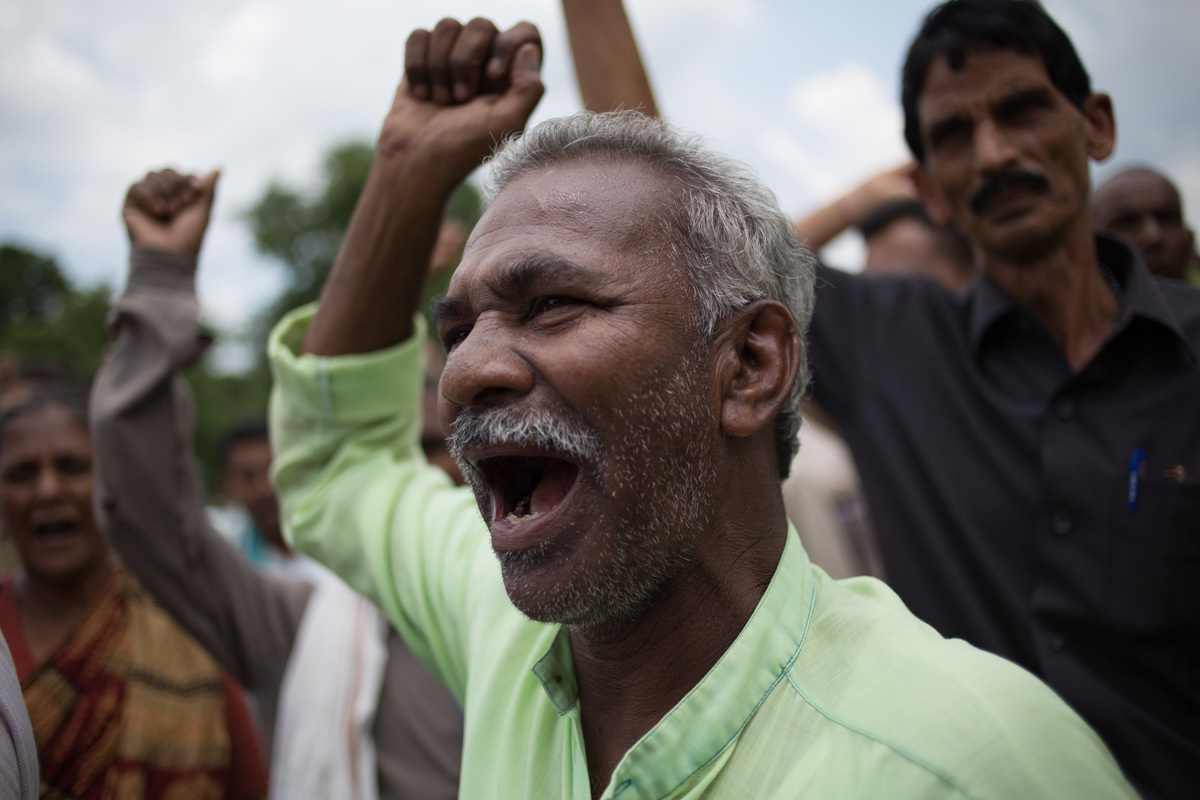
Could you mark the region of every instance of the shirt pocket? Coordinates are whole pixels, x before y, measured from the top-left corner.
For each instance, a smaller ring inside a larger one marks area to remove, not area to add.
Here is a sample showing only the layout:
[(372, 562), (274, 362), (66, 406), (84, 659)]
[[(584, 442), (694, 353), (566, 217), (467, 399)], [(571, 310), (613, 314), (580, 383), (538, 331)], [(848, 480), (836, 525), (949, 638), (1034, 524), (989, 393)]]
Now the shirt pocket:
[(1107, 604), (1112, 620), (1120, 630), (1140, 636), (1200, 634), (1200, 483), (1142, 479), (1139, 485), (1136, 509), (1130, 509), (1126, 501), (1117, 513), (1116, 535), (1111, 554)]

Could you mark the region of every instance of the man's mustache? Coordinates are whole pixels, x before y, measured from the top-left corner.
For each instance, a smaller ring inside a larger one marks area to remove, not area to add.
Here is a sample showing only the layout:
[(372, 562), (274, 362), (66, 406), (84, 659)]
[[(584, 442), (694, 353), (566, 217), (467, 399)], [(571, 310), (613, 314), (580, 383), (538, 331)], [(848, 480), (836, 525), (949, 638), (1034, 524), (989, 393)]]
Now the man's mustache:
[(503, 407), (474, 408), (470, 407), (461, 410), (455, 420), (447, 442), (450, 453), (469, 480), (478, 471), (463, 453), (470, 448), (501, 444), (513, 444), (541, 449), (561, 454), (582, 463), (598, 464), (603, 455), (602, 440), (595, 428), (582, 416), (570, 409), (534, 410)]
[(999, 193), (1012, 189), (1029, 189), (1040, 192), (1048, 191), (1050, 187), (1049, 181), (1042, 174), (1015, 168), (1006, 170), (987, 179), (983, 185), (975, 192), (970, 201), (970, 206), (973, 212), (981, 213), (986, 205)]

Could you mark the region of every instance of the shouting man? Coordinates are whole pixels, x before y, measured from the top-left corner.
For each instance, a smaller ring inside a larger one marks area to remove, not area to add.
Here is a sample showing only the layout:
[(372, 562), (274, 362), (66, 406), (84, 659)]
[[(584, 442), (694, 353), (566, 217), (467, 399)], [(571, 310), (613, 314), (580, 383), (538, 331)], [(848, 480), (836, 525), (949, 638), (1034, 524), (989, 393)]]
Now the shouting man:
[(372, 171), (318, 310), (300, 309), (273, 333), (275, 473), (290, 538), (380, 603), (416, 651), (462, 700), (466, 715), (462, 791), (466, 797), (872, 797), (1131, 796), (1100, 740), (1052, 692), (1019, 668), (958, 642), (944, 640), (913, 617), (884, 585), (868, 579), (839, 585), (811, 565), (786, 520), (779, 486), (796, 448), (799, 397), (808, 375), (802, 336), (813, 304), (813, 267), (771, 195), (738, 167), (640, 115), (583, 115), (544, 123), (501, 149), (491, 165), (492, 199), (433, 318), (447, 354), (437, 410), (472, 489), (458, 489), (419, 455), (423, 336), (413, 316), (444, 201), (501, 137), (520, 131), (542, 92), (537, 31), (524, 23), (501, 35), (488, 21), (443, 22), (408, 39), (405, 76), (382, 130)]

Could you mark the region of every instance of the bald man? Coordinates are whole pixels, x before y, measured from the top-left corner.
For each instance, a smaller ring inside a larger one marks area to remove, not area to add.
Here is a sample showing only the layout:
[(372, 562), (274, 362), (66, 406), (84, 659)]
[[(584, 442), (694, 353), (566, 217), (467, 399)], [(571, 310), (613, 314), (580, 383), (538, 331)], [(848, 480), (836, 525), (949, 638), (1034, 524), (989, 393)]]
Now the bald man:
[(1150, 169), (1136, 168), (1122, 171), (1097, 188), (1092, 195), (1091, 203), (1096, 229), (1124, 238), (1138, 250), (1151, 272), (1159, 276), (1183, 280), (1188, 279), (1189, 264), (1196, 260), (1194, 233), (1184, 222), (1180, 192), (1168, 178)]

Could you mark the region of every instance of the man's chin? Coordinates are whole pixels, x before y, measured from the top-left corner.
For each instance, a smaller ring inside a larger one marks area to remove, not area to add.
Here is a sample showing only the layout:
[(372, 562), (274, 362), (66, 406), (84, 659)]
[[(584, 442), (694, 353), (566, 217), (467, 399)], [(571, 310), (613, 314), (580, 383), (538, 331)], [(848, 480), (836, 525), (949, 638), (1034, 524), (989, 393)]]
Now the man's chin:
[(547, 553), (522, 551), (515, 553), (497, 553), (506, 592), (513, 606), (525, 616), (536, 622), (586, 628), (612, 624), (614, 616), (620, 616), (620, 608), (589, 589), (582, 578), (557, 578), (551, 574), (554, 570)]
[(1052, 228), (1039, 224), (1040, 220), (1029, 218), (1021, 218), (1002, 224), (988, 225), (986, 229), (978, 232), (977, 241), (981, 244), (985, 255), (1000, 259), (1005, 262), (1018, 265), (1026, 263), (1033, 267), (1037, 261), (1061, 247), (1065, 238), (1065, 231), (1059, 228)]

